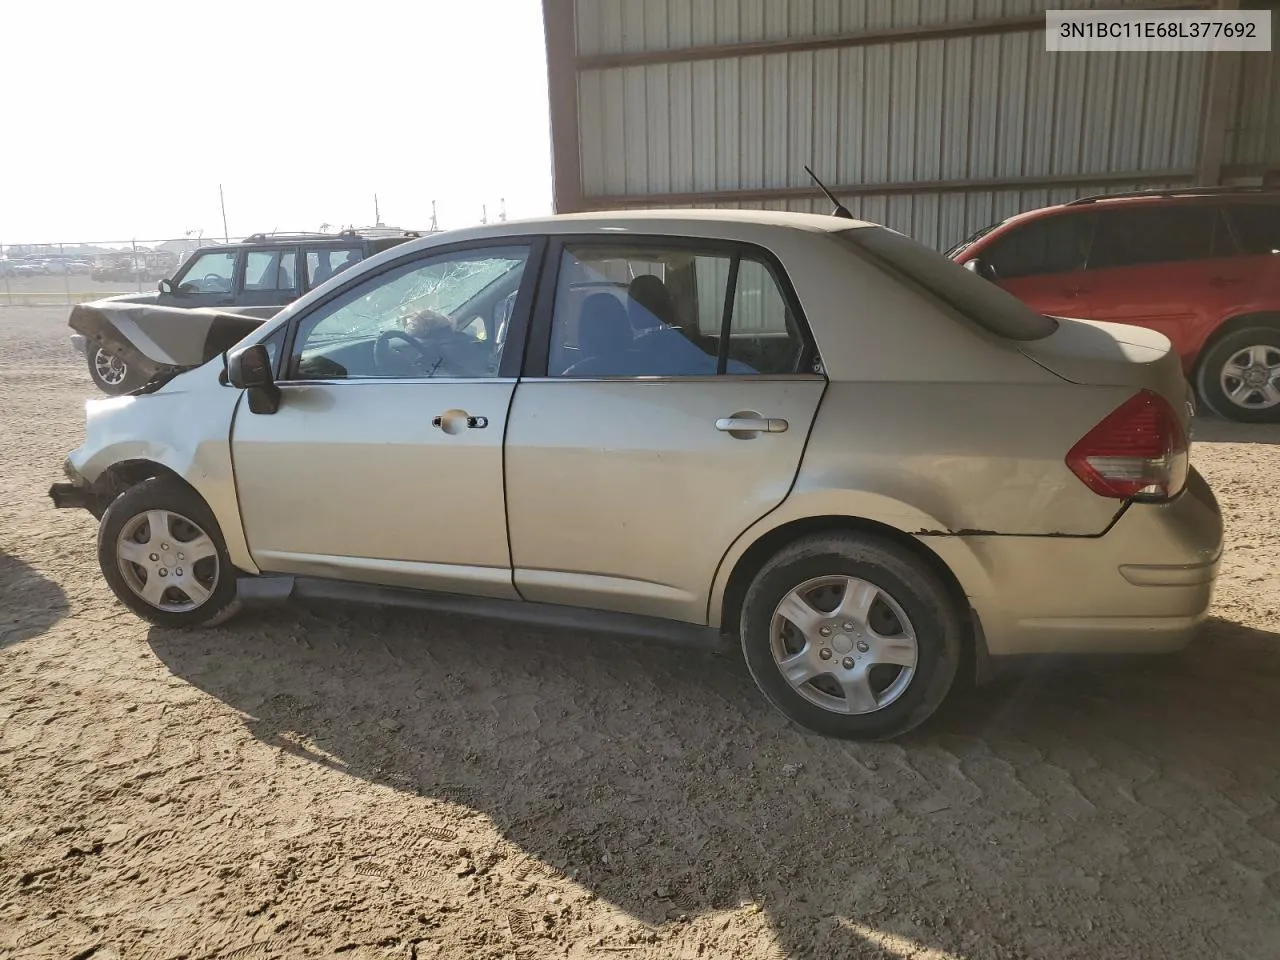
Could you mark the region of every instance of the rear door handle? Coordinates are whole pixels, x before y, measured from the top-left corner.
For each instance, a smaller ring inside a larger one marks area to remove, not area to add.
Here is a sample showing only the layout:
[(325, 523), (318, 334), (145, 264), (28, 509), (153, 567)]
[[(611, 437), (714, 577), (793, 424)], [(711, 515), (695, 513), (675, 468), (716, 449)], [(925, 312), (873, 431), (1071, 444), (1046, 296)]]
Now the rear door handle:
[(788, 421), (781, 418), (770, 418), (746, 416), (734, 416), (716, 420), (716, 430), (733, 434), (778, 433), (786, 432), (789, 426)]
[(1214, 277), (1208, 282), (1213, 286), (1224, 286), (1238, 284), (1243, 282), (1243, 278), (1233, 277)]

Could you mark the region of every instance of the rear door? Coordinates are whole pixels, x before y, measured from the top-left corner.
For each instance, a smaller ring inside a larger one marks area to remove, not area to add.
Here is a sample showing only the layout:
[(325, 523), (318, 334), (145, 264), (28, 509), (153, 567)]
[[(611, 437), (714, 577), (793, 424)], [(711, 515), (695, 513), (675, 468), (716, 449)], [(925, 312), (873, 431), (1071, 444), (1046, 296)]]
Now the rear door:
[(721, 558), (734, 539), (788, 496), (825, 383), (802, 314), (780, 266), (762, 250), (738, 244), (637, 237), (604, 241), (597, 237), (556, 241), (548, 253), (526, 369), (513, 401), (506, 441), (508, 523), (516, 588), (527, 599), (705, 622), (708, 593)]
[(1088, 303), (1083, 295), (1085, 283), (1084, 270), (1094, 229), (1093, 211), (1073, 211), (1069, 210), (1035, 218), (1017, 225), (975, 246), (972, 256), (984, 261), (995, 270), (995, 282), (1042, 314), (1086, 319), (1090, 316)]
[(1234, 244), (1219, 208), (1212, 204), (1142, 204), (1099, 209), (1095, 240), (1089, 258), (1085, 287), (1093, 319), (1124, 323), (1155, 329), (1169, 338), (1187, 369), (1207, 336), (1215, 328), (1237, 294), (1239, 267)]

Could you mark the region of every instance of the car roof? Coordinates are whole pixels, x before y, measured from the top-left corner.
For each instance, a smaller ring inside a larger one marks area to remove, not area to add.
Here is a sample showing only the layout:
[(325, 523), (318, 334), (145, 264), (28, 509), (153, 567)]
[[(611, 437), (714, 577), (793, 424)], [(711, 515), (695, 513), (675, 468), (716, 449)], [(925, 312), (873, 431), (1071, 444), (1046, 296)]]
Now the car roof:
[(761, 238), (778, 231), (796, 231), (813, 234), (826, 234), (859, 228), (876, 228), (878, 224), (833, 216), (765, 210), (655, 208), (638, 210), (587, 212), (508, 221), (457, 229), (428, 235), (397, 247), (398, 255), (446, 244), (507, 237), (585, 234), (616, 237), (622, 243), (629, 235), (701, 238)]

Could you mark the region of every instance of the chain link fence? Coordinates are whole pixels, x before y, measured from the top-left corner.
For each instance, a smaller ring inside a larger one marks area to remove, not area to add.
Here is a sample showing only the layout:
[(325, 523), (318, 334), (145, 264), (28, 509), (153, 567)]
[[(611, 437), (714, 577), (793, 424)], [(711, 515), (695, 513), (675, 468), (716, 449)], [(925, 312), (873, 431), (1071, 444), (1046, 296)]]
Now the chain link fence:
[[(170, 278), (191, 253), (199, 247), (220, 245), (224, 241), (192, 236), (142, 240), (68, 241), (49, 243), (0, 243), (0, 306), (43, 306), (70, 305), (119, 294), (154, 291), (161, 279)], [(231, 238), (232, 244), (244, 238)]]

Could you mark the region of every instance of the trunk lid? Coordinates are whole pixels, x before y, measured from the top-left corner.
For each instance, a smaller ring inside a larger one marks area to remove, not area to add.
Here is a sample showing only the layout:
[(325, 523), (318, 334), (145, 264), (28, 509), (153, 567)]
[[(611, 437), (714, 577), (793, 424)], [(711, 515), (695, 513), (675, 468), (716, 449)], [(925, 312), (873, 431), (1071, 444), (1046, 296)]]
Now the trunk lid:
[(1191, 389), (1183, 373), (1180, 359), (1166, 335), (1134, 325), (1054, 317), (1058, 322), (1057, 330), (1041, 339), (1017, 342), (1017, 349), (1025, 356), (1066, 381), (1086, 385), (1133, 387), (1136, 391), (1144, 388), (1160, 394), (1170, 403), (1188, 436), (1194, 407)]

